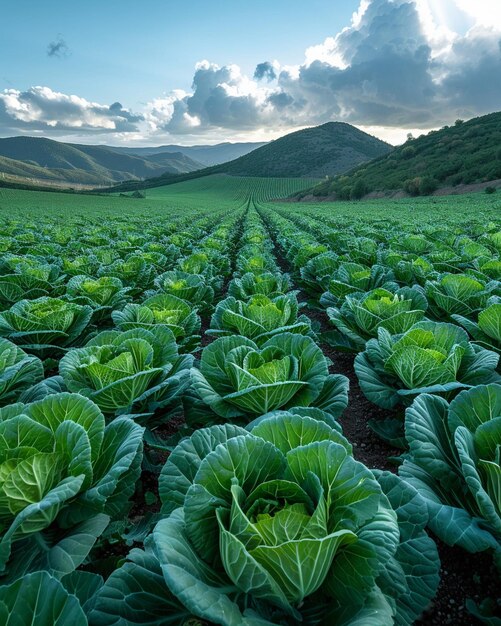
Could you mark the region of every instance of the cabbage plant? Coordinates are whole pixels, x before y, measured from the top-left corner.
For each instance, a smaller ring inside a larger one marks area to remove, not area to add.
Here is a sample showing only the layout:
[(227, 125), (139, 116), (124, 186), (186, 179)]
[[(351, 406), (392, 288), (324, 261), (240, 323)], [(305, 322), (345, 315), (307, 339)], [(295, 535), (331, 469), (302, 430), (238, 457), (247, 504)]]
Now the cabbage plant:
[(286, 332), (274, 336), (260, 346), (251, 340), (240, 336), (221, 337), (203, 349), (199, 370), (195, 367), (191, 371), (192, 391), (200, 407), (201, 415), (207, 422), (210, 418), (208, 407), (221, 419), (242, 419), (246, 421), (276, 409), (297, 406), (318, 406), (338, 417), (347, 404), (348, 379), (341, 375), (328, 375), (328, 362), (321, 350), (310, 337)]
[(473, 339), (475, 343), (483, 347), (501, 354), (501, 303), (494, 302), (478, 313), (478, 321), (476, 322), (459, 315), (452, 315), (453, 320), (465, 328)]
[(55, 298), (43, 297), (33, 300), (22, 300), (13, 305), (9, 310), (0, 313), (0, 336), (7, 338), (26, 351), (43, 359), (47, 357), (56, 357), (60, 355), (69, 347), (85, 340), (86, 332), (92, 316), (92, 307), (68, 302)]
[(44, 370), (42, 362), (36, 357), (28, 355), (20, 348), (6, 339), (0, 338), (0, 407), (17, 401), (23, 392), (42, 381), (44, 377)]
[(161, 615), (164, 624), (188, 624), (188, 616), (223, 626), (315, 625), (412, 624), (432, 598), (438, 583), (439, 562), (435, 545), (423, 530), (427, 517), (426, 507), (417, 492), (389, 472), (375, 475), (351, 456), (351, 447), (341, 434), (313, 418), (295, 415), (286, 420), (281, 417), (270, 417), (248, 431), (231, 424), (199, 430), (176, 446), (163, 469), (158, 483), (164, 517), (156, 526), (143, 554), (135, 550), (130, 561), (113, 573), (99, 593), (91, 622), (98, 624), (135, 623), (134, 612), (140, 608), (142, 619), (153, 624), (155, 615)]
[(7, 274), (0, 277), (0, 305), (2, 309), (8, 308), (17, 302), (23, 299), (28, 300), (33, 300), (42, 297), (51, 295), (53, 288), (52, 284), (48, 281), (28, 273), (18, 273), (14, 274)]
[(118, 418), (107, 426), (103, 415), (96, 404), (78, 394), (58, 393), (27, 405), (19, 403), (0, 409), (0, 436), (2, 443), (0, 451), (0, 572), (5, 573), (7, 568), (23, 572), (57, 566), (65, 569), (71, 566), (67, 562), (80, 558), (83, 547), (93, 536), (91, 545), (103, 530), (103, 518), (95, 515), (102, 514), (117, 518), (124, 514), (138, 478), (142, 456), (142, 428), (127, 418)]
[(159, 291), (165, 293), (173, 295), (195, 306), (201, 311), (206, 311), (212, 308), (214, 299), (214, 290), (206, 281), (202, 275), (185, 273), (179, 270), (174, 270), (163, 273), (155, 279), (155, 284)]
[(442, 398), (424, 394), (418, 397), (406, 412), (405, 433), (410, 449), (399, 471), (400, 475), (417, 489), (426, 501), (430, 514), (429, 525), (433, 532), (448, 545), (457, 545), (470, 552), (493, 550), (501, 572), (501, 385), (489, 384), (462, 391), (450, 404)]
[(362, 390), (367, 398), (382, 408), (393, 408), (400, 403), (408, 405), (419, 393), (446, 393), (480, 384), (494, 382), (500, 379), (495, 370), (499, 360), (499, 355), (470, 342), (466, 332), (454, 324), (425, 321), (416, 324), (403, 334), (391, 335), (385, 328), (379, 328), (377, 338), (368, 341), (364, 352), (356, 355), (354, 367)]
[(164, 325), (157, 325), (148, 330), (139, 327), (125, 332), (115, 331), (103, 331), (90, 340), (84, 348), (71, 350), (60, 361), (59, 371), (69, 391), (79, 393), (93, 400), (106, 415), (135, 414), (150, 415), (159, 409), (163, 409), (163, 414), (176, 407), (180, 395), (189, 382), (189, 370), (194, 358), (190, 355), (179, 355), (174, 334)]
[(394, 277), (393, 273), (389, 268), (378, 265), (374, 265), (370, 268), (360, 264), (348, 262), (341, 264), (331, 277), (327, 289), (320, 298), (320, 304), (324, 307), (337, 307), (341, 306), (346, 296), (355, 293), (364, 293), (376, 288), (381, 287), (388, 289), (397, 289), (398, 285), (393, 282)]
[(487, 306), (488, 299), (500, 290), (498, 281), (492, 281), (485, 283), (465, 274), (447, 274), (435, 281), (426, 281), (424, 291), (429, 302), (429, 313), (437, 320), (445, 319), (450, 320), (452, 315), (455, 314), (471, 318)]
[(190, 352), (196, 348), (200, 341), (200, 334), (201, 321), (196, 309), (185, 301), (170, 294), (158, 294), (145, 300), (140, 304), (128, 304), (120, 311), (114, 311), (112, 317), (115, 324), (120, 330), (129, 330), (135, 328), (143, 328), (150, 330), (153, 326), (161, 324), (169, 328), (175, 336), (180, 348), (184, 352)]
[(150, 263), (139, 253), (128, 254), (127, 259), (118, 259), (107, 266), (101, 266), (97, 272), (98, 276), (112, 276), (120, 279), (124, 285), (130, 289), (131, 295), (136, 296), (152, 286), (154, 277), (156, 272), (154, 264)]
[(119, 278), (108, 276), (102, 276), (96, 279), (85, 275), (77, 275), (70, 279), (67, 284), (66, 290), (65, 299), (69, 301), (77, 304), (90, 306), (93, 310), (92, 317), (92, 323), (97, 324), (104, 323), (110, 321), (112, 311), (123, 307), (131, 298), (129, 294), (129, 288), (125, 288)]
[(327, 308), (327, 314), (331, 322), (337, 330), (324, 333), (323, 337), (331, 345), (338, 349), (357, 352), (364, 349), (367, 340), (378, 335), (378, 328), (384, 328), (391, 334), (398, 334), (406, 332), (416, 323), (422, 320), (427, 308), (427, 300), (419, 290), (407, 287), (403, 287), (393, 292), (381, 288), (373, 290), (367, 293), (356, 293), (346, 296), (345, 301), (340, 308), (331, 307)]
[(246, 302), (230, 296), (218, 303), (211, 320), (211, 324), (207, 334), (214, 336), (226, 336), (237, 334), (251, 339), (259, 346), (275, 335), (285, 332), (290, 332), (304, 335), (311, 332), (311, 321), (304, 315), (298, 316), (299, 306), (295, 294), (291, 293), (286, 295), (278, 296), (272, 299), (264, 295), (254, 295)]
[(263, 295), (272, 298), (289, 293), (292, 289), (292, 283), (289, 275), (285, 273), (271, 272), (266, 272), (259, 274), (255, 274), (248, 272), (242, 276), (233, 278), (230, 282), (228, 288), (228, 295), (233, 297), (238, 300), (246, 300), (255, 295)]
[(339, 256), (335, 253), (329, 251), (315, 256), (308, 261), (305, 266), (300, 268), (301, 280), (309, 292), (320, 297), (320, 295), (328, 289), (329, 283), (334, 272), (338, 269), (340, 262)]

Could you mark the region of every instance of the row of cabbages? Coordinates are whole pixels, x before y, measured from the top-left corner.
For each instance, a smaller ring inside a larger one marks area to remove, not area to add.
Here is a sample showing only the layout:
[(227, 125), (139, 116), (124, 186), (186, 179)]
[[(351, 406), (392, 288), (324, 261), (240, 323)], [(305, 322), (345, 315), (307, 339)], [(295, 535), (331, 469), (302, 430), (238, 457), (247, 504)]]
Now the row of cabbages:
[[(438, 581), (438, 559), (435, 546), (424, 531), (427, 515), (425, 503), (411, 486), (390, 473), (374, 473), (353, 459), (352, 450), (335, 419), (347, 405), (348, 379), (328, 372), (329, 363), (313, 339), (309, 320), (297, 316), (297, 302), (289, 292), (289, 278), (278, 272), (267, 233), (254, 213), (249, 213), (244, 226), (235, 275), (227, 290), (232, 294), (214, 312), (210, 334), (221, 336), (203, 349), (199, 367), (192, 370), (186, 409), (187, 419), (197, 424), (215, 424), (199, 430), (176, 446), (162, 470), (159, 483), (163, 518), (145, 543), (145, 551), (133, 550), (129, 562), (114, 572), (99, 593), (90, 620), (100, 624), (114, 624), (118, 616), (132, 624), (140, 607), (142, 617), (153, 620), (160, 611), (167, 623), (177, 624), (194, 617), (223, 625), (412, 623), (433, 597)], [(156, 588), (149, 587), (155, 575)]]
[[(193, 356), (187, 353), (199, 343), (200, 317), (189, 300), (209, 305), (220, 286), (229, 258), (218, 253), (216, 245), (227, 248), (231, 229), (237, 218), (232, 218), (203, 238), (196, 226), (181, 240), (180, 233), (159, 239), (158, 248), (168, 248), (172, 262), (153, 268), (147, 234), (142, 241), (127, 233), (131, 246), (117, 276), (109, 269), (119, 263), (99, 262), (100, 271), (68, 279), (72, 262), (80, 273), (85, 256), (53, 263), (57, 250), (34, 256), (5, 254), (3, 266), (6, 273), (0, 280), (0, 294), (18, 299), (17, 288), (26, 296), (2, 314), (1, 346), (0, 427), (2, 433), (0, 485), (1, 510), (0, 515), (0, 622), (47, 626), (85, 623), (104, 579), (85, 564), (94, 545), (105, 546), (113, 525), (127, 519), (141, 473), (144, 428), (137, 423), (144, 421), (150, 428), (163, 421), (180, 405), (183, 389), (188, 386)], [(54, 279), (50, 293), (40, 293), (40, 276)], [(155, 249), (155, 264), (168, 258)], [(87, 230), (79, 235), (92, 247)], [(158, 294), (148, 294), (149, 287), (157, 286)], [(115, 245), (109, 256), (120, 256)], [(149, 272), (135, 271), (144, 269), (148, 256)], [(60, 375), (50, 375), (58, 366)], [(37, 289), (27, 289), (37, 281)]]
[[(52, 337), (5, 331), (11, 342), (5, 339), (4, 354), (16, 363), (29, 362), (33, 379), (12, 387), (0, 415), (7, 446), (2, 466), (3, 528), (0, 544), (5, 584), (0, 589), (1, 615), (36, 616), (37, 624), (196, 624), (200, 620), (224, 626), (278, 624), (412, 624), (437, 591), (439, 562), (435, 545), (424, 531), (428, 518), (426, 503), (410, 484), (387, 472), (373, 472), (352, 458), (352, 449), (336, 420), (348, 402), (348, 379), (328, 372), (329, 362), (316, 343), (309, 319), (300, 315), (296, 294), (290, 290), (290, 278), (278, 271), (269, 238), (255, 211), (247, 214), (227, 298), (215, 305), (208, 334), (217, 338), (203, 349), (197, 367), (191, 367), (199, 324), (196, 304), (211, 304), (206, 295), (199, 302), (161, 293), (110, 311), (116, 330), (90, 331), (84, 347), (72, 347), (84, 333), (62, 346), (55, 328), (35, 329), (35, 333), (53, 331)], [(160, 474), (161, 517), (140, 548), (133, 549), (125, 563), (104, 580), (89, 567), (80, 568), (111, 519), (124, 519), (140, 472), (143, 425), (152, 430), (179, 409), (181, 400), (190, 426), (205, 426), (177, 444)], [(209, 239), (197, 246), (197, 257), (205, 262), (197, 276), (217, 295), (229, 270), (230, 228)], [(45, 368), (60, 356), (59, 375), (41, 379)], [(186, 310), (184, 325), (173, 311)]]
[[(432, 228), (423, 228), (430, 240), (423, 234), (406, 237), (397, 245), (402, 251), (390, 253), (376, 238), (345, 240), (344, 254), (333, 253), (310, 234), (316, 231), (328, 245), (330, 237), (339, 242), (341, 238), (304, 216), (293, 221), (265, 210), (266, 216), (300, 281), (312, 298), (311, 305), (324, 309), (336, 330), (323, 333), (323, 338), (337, 349), (357, 353), (354, 366), (362, 390), (367, 398), (382, 408), (409, 407), (404, 415), (394, 414), (385, 420), (372, 420), (371, 425), (377, 434), (406, 450), (400, 460), (399, 475), (416, 488), (428, 507), (430, 529), (447, 544), (459, 546), (470, 552), (492, 551), (497, 568), (501, 572), (501, 392), (499, 370), (499, 355), (501, 351), (501, 263), (499, 259), (501, 236), (496, 225), (476, 243), (465, 235), (451, 235)], [(441, 249), (441, 262), (446, 256), (449, 272), (434, 271), (432, 262), (414, 252), (413, 246), (421, 252)], [(487, 601), (481, 609), (469, 602), (470, 610), (491, 625), (496, 602)]]

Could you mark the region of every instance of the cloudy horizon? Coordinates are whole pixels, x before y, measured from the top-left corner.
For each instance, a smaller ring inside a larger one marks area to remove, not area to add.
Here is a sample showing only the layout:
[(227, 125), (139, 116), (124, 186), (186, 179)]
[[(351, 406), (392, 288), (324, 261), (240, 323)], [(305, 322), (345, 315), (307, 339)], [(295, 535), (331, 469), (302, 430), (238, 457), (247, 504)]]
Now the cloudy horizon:
[[(467, 119), (501, 109), (501, 9), (494, 0), (347, 0), (332, 33), (320, 41), (310, 40), (317, 32), (305, 33), (303, 60), (299, 63), (280, 57), (280, 49), (292, 57), (296, 51), (277, 40), (277, 58), (260, 56), (260, 41), (235, 64), (235, 50), (218, 50), (218, 56), (229, 55), (225, 65), (205, 58), (197, 60), (191, 80), (186, 74), (187, 60), (183, 60), (183, 73), (166, 67), (163, 85), (152, 77), (145, 91), (152, 95), (144, 100), (133, 100), (133, 86), (124, 83), (120, 75), (105, 90), (117, 89), (111, 103), (93, 97), (100, 79), (89, 86), (80, 48), (63, 29), (46, 42), (39, 77), (26, 87), (7, 76), (0, 77), (0, 136), (31, 135), (76, 142), (142, 146), (178, 143), (185, 145), (217, 143), (225, 141), (267, 141), (296, 130), (332, 121), (347, 122), (393, 144), (401, 143), (409, 132), (417, 135), (453, 122), (457, 118)], [(70, 75), (80, 62), (81, 91), (58, 89), (68, 72), (67, 84), (77, 85), (79, 76)]]

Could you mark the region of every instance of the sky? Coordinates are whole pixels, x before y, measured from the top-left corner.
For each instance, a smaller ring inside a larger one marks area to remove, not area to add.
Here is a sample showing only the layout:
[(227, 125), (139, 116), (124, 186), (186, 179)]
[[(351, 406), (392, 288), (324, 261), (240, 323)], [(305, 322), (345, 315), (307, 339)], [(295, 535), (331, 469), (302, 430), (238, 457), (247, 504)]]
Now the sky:
[(348, 122), (394, 144), (404, 141), (409, 132), (415, 135), (455, 122), (501, 109), (501, 0), (184, 0), (102, 1), (89, 0), (85, 2), (16, 0), (3, 6), (0, 27), (0, 137), (24, 134), (84, 143), (143, 146), (176, 143), (185, 145), (269, 140), (298, 129), (331, 121)]

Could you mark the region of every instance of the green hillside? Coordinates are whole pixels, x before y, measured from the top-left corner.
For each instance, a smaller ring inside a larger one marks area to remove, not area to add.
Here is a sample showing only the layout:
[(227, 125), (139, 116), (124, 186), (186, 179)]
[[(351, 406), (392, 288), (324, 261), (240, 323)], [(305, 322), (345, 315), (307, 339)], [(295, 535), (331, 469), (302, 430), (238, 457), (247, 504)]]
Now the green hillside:
[(333, 196), (339, 199), (358, 198), (370, 192), (397, 190), (403, 190), (412, 195), (426, 195), (438, 188), (491, 181), (501, 178), (501, 111), (464, 122), (458, 119), (455, 124), (408, 141), (389, 154), (385, 155), (370, 163), (356, 168), (346, 175), (337, 176), (321, 183), (312, 189), (300, 192), (299, 196), (310, 194), (317, 196)]
[(107, 185), (124, 180), (147, 178), (165, 173), (176, 174), (194, 171), (201, 168), (201, 165), (182, 153), (161, 153), (150, 156), (141, 156), (125, 154), (103, 146), (93, 146), (63, 143), (44, 138), (24, 137), (0, 138), (0, 173), (36, 178), (42, 180), (62, 181), (94, 185)]
[(388, 144), (346, 123), (330, 122), (323, 125), (291, 133), (272, 142), (234, 161), (223, 166), (224, 172), (234, 175), (288, 177), (320, 177), (347, 171), (355, 166), (390, 152), (393, 148)]
[(335, 122), (331, 122), (323, 125), (291, 133), (252, 151), (248, 154), (227, 163), (178, 176), (168, 174), (139, 183), (127, 182), (113, 188), (113, 191), (128, 191), (139, 188), (151, 188), (215, 174), (228, 174), (235, 176), (290, 178), (320, 178), (331, 172), (344, 172), (363, 162), (366, 162), (392, 150), (392, 146), (348, 124)]

